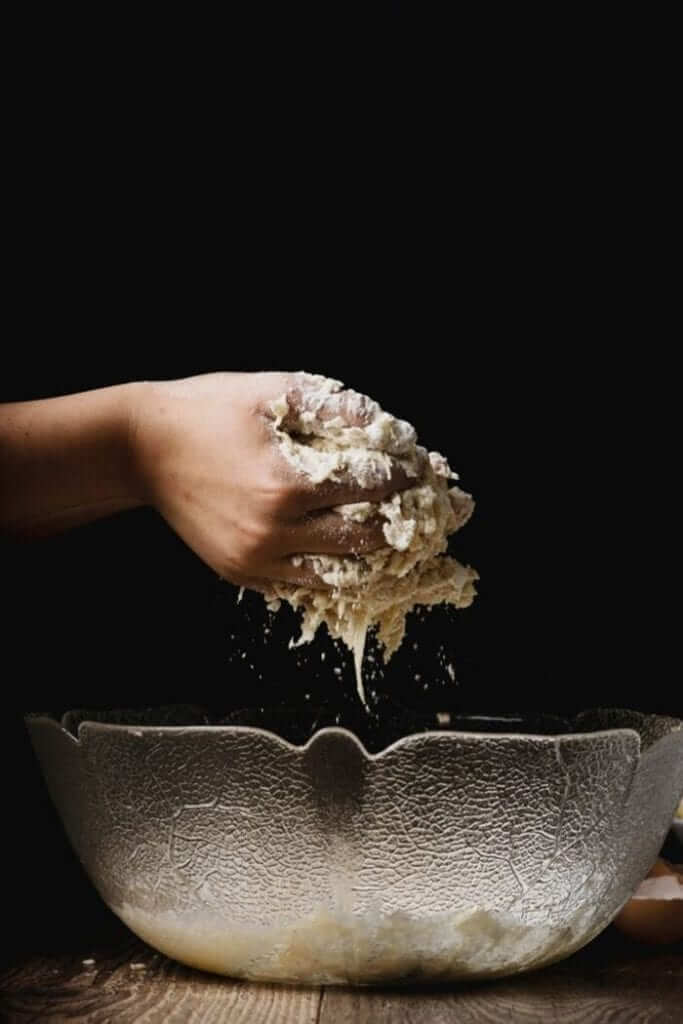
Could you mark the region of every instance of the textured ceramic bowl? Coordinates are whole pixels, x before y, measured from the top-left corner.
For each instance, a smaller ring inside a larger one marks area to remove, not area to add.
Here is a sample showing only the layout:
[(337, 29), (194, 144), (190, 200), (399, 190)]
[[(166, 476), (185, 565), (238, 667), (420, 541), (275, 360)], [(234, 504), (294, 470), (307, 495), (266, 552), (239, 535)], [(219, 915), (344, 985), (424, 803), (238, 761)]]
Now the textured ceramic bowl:
[(569, 955), (605, 928), (644, 877), (661, 847), (683, 788), (683, 722), (617, 710), (585, 713), (562, 736), (444, 731), (408, 736), (371, 755), (350, 731), (325, 727), (304, 746), (295, 746), (263, 729), (235, 726), (152, 726), (81, 721), (74, 733), (49, 716), (28, 716), (28, 727), (50, 791), (75, 850), (106, 903), (146, 942), (179, 961), (231, 976), (293, 982), (366, 984), (505, 975), (541, 966)]

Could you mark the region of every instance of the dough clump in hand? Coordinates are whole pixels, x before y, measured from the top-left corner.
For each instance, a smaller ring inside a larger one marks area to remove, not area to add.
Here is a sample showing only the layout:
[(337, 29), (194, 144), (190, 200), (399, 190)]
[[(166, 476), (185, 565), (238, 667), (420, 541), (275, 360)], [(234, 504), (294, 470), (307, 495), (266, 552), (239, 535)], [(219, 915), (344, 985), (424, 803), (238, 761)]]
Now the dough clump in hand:
[[(382, 410), (376, 402), (354, 391), (344, 390), (341, 382), (310, 374), (300, 374), (302, 400), (294, 402), (286, 394), (271, 403), (275, 438), (283, 456), (296, 471), (315, 483), (352, 480), (369, 489), (388, 480), (398, 464), (413, 484), (380, 503), (366, 501), (336, 506), (336, 514), (359, 523), (379, 515), (386, 545), (378, 550), (349, 556), (310, 554), (293, 556), (296, 565), (305, 562), (326, 585), (319, 589), (272, 581), (265, 596), (273, 609), (282, 598), (302, 612), (302, 630), (297, 644), (310, 642), (323, 622), (332, 637), (341, 639), (354, 653), (359, 695), (365, 704), (361, 668), (367, 629), (374, 626), (387, 662), (404, 638), (406, 615), (415, 607), (446, 603), (462, 609), (472, 603), (477, 573), (446, 554), (449, 536), (467, 522), (474, 508), (473, 498), (451, 482), (457, 478), (442, 455), (419, 447), (414, 427)], [(344, 415), (333, 415), (343, 405)]]

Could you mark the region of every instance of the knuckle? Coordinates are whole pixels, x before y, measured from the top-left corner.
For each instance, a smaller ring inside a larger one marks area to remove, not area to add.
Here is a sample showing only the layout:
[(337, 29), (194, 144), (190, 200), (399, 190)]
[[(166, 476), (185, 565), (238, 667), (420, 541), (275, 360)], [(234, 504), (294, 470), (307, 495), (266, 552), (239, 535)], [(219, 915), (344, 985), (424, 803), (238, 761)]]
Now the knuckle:
[(240, 571), (244, 572), (253, 571), (254, 567), (266, 560), (272, 546), (273, 535), (266, 523), (258, 520), (253, 520), (241, 525), (239, 540), (234, 560), (235, 567)]
[(292, 474), (278, 474), (274, 473), (263, 487), (261, 494), (267, 514), (272, 518), (276, 520), (282, 516), (287, 515), (293, 510), (298, 509), (307, 492), (303, 482)]

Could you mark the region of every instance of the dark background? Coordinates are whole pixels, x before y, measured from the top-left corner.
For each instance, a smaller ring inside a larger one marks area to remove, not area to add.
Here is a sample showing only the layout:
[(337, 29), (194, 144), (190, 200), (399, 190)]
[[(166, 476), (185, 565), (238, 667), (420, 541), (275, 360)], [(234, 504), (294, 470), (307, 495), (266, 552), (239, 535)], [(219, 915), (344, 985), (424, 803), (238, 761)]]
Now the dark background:
[[(450, 33), (440, 61), (422, 41), (387, 33), (366, 42), (377, 78), (369, 87), (345, 59), (330, 71), (326, 48), (267, 77), (261, 28), (239, 68), (234, 40), (229, 54), (208, 55), (206, 32), (192, 42), (200, 58), (191, 68), (186, 46), (165, 45), (154, 28), (109, 51), (114, 25), (79, 48), (55, 47), (53, 27), (44, 22), (13, 42), (20, 68), (13, 93), (7, 212), (14, 221), (7, 245), (0, 397), (4, 401), (52, 396), (128, 380), (170, 378), (214, 370), (306, 369), (336, 376), (415, 424), (423, 444), (444, 452), (478, 502), (473, 521), (453, 540), (453, 552), (480, 571), (479, 597), (470, 609), (453, 615), (437, 610), (410, 626), (408, 639), (376, 686), (387, 704), (471, 711), (540, 710), (566, 713), (599, 704), (683, 714), (678, 658), (679, 376), (672, 323), (675, 263), (668, 258), (673, 139), (662, 97), (671, 93), (664, 61), (652, 73), (624, 46), (624, 68), (605, 72), (605, 52), (618, 59), (612, 24), (601, 42), (590, 27), (598, 74), (592, 83), (573, 52), (547, 89), (559, 57), (554, 34), (529, 63), (508, 54), (506, 29)], [(350, 662), (319, 642), (310, 653), (286, 650), (293, 619), (283, 611), (266, 646), (260, 598), (236, 604), (234, 588), (217, 580), (152, 511), (141, 509), (33, 545), (1, 541), (3, 700), (4, 876), (22, 899), (5, 921), (4, 939), (12, 948), (69, 941), (99, 905), (62, 836), (34, 763), (21, 718), (27, 710), (200, 702), (226, 710), (260, 702), (354, 701)], [(643, 82), (649, 74), (655, 100), (643, 101)], [(457, 685), (443, 673), (443, 661), (454, 665)]]

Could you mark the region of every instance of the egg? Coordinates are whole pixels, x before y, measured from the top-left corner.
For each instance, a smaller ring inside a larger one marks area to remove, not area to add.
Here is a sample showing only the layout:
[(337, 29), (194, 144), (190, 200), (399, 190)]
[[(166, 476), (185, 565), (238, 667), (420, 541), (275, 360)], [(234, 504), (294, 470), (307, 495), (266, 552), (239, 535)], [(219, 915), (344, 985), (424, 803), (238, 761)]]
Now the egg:
[(638, 941), (663, 944), (683, 941), (683, 865), (672, 865), (661, 859), (655, 863), (648, 876), (641, 884), (613, 922), (616, 927), (631, 938)]

